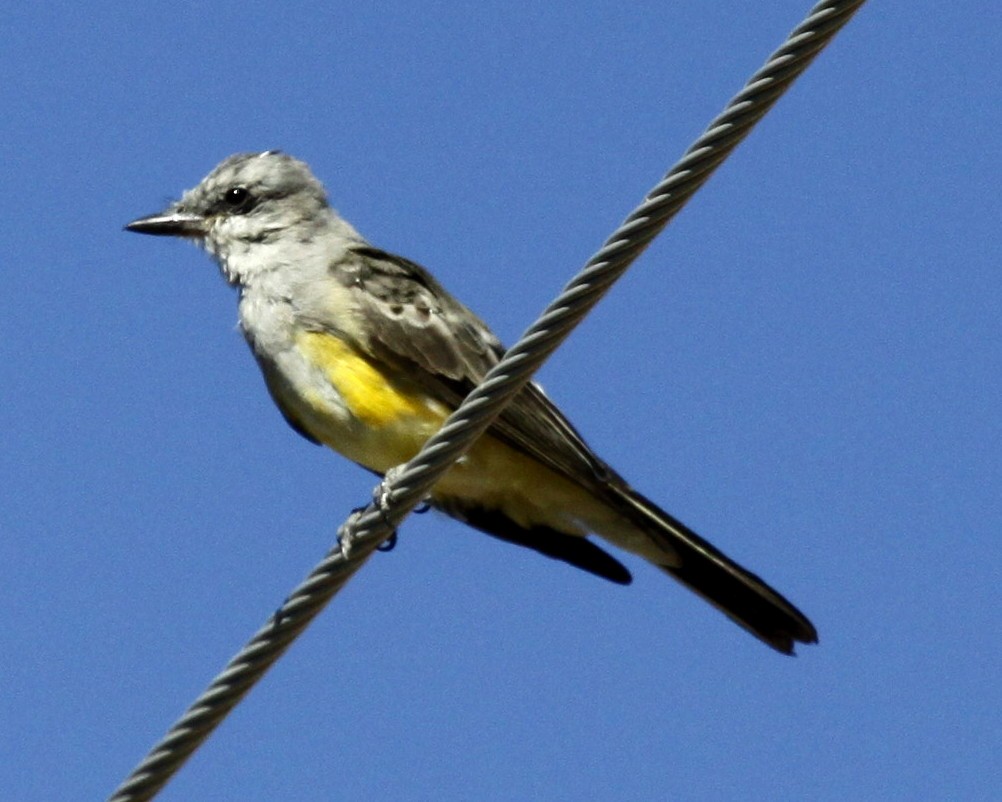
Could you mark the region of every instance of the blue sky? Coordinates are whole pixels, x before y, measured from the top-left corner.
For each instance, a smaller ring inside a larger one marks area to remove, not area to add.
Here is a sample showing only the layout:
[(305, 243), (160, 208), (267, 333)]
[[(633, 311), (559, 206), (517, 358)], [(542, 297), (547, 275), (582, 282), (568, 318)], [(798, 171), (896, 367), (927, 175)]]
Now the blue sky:
[[(598, 452), (639, 488), (787, 594), (817, 623), (822, 643), (789, 660), (773, 653), (652, 569), (628, 559), (636, 581), (626, 590), (474, 533), (432, 513), (406, 522), (396, 551), (374, 558), (164, 791), (162, 800), (384, 799), (423, 800), (986, 798), (1000, 794), (1001, 345), (998, 20), (987, 3), (937, 3), (869, 4), (541, 372), (540, 379)], [(422, 262), (511, 342), (809, 9), (807, 3), (594, 3), (555, 8), (496, 3), (61, 5), (8, 8), (0, 38), (5, 289), (0, 295), (0, 554), (4, 693), (0, 694), (0, 795), (22, 801), (105, 797), (326, 550), (347, 510), (366, 501), (372, 478), (294, 435), (274, 410), (236, 326), (235, 298), (206, 256), (188, 245), (122, 233), (123, 223), (160, 208), (233, 151), (281, 148), (311, 163), (337, 208), (377, 245)]]

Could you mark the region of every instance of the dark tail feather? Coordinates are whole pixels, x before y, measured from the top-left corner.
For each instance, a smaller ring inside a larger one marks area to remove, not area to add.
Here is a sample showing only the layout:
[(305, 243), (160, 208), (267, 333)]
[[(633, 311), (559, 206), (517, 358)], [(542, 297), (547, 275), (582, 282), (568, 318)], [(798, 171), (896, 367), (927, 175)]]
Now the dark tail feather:
[(650, 536), (669, 554), (677, 556), (670, 564), (660, 565), (664, 570), (690, 589), (718, 608), (736, 622), (768, 645), (785, 654), (793, 654), (795, 643), (818, 643), (817, 630), (802, 612), (760, 578), (740, 566), (680, 522), (628, 487), (614, 487), (622, 508), (629, 509), (629, 519)]
[(532, 549), (548, 557), (562, 561), (602, 578), (621, 585), (629, 585), (632, 581), (632, 575), (623, 565), (593, 542), (582, 536), (563, 533), (545, 526), (523, 527), (499, 511), (471, 505), (465, 505), (455, 500), (435, 499), (433, 505), (449, 515), (501, 540)]

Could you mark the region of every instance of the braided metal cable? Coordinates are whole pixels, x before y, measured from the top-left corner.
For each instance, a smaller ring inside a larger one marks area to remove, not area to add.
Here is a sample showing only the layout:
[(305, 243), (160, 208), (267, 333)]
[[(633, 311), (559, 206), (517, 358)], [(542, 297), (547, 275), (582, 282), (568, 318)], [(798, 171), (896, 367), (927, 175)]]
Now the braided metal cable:
[(392, 471), (376, 488), (373, 504), (351, 515), (339, 530), (339, 543), (284, 602), (282, 606), (232, 660), (110, 797), (113, 802), (139, 802), (153, 797), (329, 601), (460, 456), (482, 434), (507, 403), (706, 180), (861, 5), (865, 0), (822, 0), (687, 151), (559, 295), (411, 461)]

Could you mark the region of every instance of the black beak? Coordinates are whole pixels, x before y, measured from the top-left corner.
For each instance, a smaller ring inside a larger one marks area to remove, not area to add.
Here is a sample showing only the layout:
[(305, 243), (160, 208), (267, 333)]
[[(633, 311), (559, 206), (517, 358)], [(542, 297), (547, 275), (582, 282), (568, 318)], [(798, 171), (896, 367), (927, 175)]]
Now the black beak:
[(168, 211), (137, 219), (127, 224), (125, 230), (139, 233), (162, 236), (174, 236), (194, 238), (200, 238), (206, 235), (206, 220), (202, 216), (181, 211)]

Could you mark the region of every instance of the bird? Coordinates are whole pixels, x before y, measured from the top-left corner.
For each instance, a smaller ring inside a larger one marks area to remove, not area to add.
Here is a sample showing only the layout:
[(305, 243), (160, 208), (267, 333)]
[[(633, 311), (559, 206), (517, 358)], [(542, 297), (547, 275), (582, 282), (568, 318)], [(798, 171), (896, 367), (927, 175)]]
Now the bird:
[[(165, 210), (127, 223), (126, 231), (188, 239), (207, 250), (238, 295), (239, 326), (262, 372), (268, 391), (287, 423), (308, 441), (326, 446), (380, 476), (412, 457), (505, 352), (490, 328), (417, 263), (374, 247), (331, 207), (325, 188), (306, 163), (278, 150), (231, 155)], [(817, 643), (816, 627), (786, 598), (634, 489), (595, 453), (537, 383), (529, 382), (469, 450), (432, 488), (430, 506), (476, 529), (625, 586), (633, 580), (630, 570), (588, 536), (595, 536), (658, 567), (779, 653), (794, 654), (795, 644)]]

